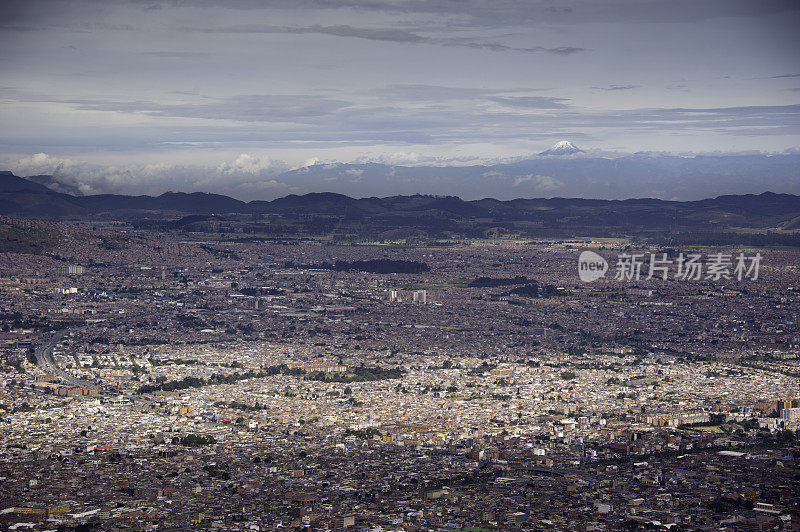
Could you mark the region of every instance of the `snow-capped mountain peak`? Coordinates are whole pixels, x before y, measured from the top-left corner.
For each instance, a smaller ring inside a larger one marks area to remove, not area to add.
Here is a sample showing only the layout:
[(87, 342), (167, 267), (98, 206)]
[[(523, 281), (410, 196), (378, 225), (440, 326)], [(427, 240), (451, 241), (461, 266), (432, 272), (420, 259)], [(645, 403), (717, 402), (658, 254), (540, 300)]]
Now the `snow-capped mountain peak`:
[(553, 145), (550, 149), (540, 153), (539, 155), (569, 155), (577, 153), (583, 153), (584, 151), (575, 146), (571, 142), (566, 140), (562, 140)]

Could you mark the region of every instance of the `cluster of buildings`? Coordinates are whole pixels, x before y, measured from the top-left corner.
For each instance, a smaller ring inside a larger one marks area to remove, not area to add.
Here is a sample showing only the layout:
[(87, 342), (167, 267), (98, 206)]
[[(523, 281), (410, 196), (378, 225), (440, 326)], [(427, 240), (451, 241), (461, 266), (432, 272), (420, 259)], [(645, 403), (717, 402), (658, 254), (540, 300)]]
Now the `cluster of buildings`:
[[(202, 241), (190, 236), (69, 226), (71, 244), (49, 255), (5, 254), (0, 270), (0, 525), (16, 529), (50, 530), (92, 525), (104, 530), (206, 528), (228, 530), (799, 530), (800, 333), (796, 251), (764, 251), (759, 280), (712, 282), (643, 281), (634, 285), (607, 279), (585, 284), (577, 278), (578, 242), (477, 242), (438, 248)], [(331, 259), (353, 261), (380, 258), (424, 262), (431, 270), (420, 274), (339, 272), (311, 267)]]

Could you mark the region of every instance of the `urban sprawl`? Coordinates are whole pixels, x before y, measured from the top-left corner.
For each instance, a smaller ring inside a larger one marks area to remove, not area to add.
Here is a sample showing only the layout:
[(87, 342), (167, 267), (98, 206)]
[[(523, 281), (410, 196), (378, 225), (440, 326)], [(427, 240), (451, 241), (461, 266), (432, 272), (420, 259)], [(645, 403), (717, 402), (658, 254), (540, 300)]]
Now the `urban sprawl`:
[[(800, 359), (800, 280), (800, 252), (786, 249), (649, 249), (622, 239), (541, 240), (475, 239), (428, 247), (386, 241), (346, 245), (317, 240), (261, 241), (200, 234), (138, 231), (121, 224), (32, 222), (8, 218), (2, 221), (30, 234), (56, 231), (62, 238), (51, 253), (0, 253), (0, 527), (12, 530), (352, 530), (356, 531), (533, 530), (800, 530)], [(651, 277), (614, 276), (615, 256), (714, 255), (724, 251), (735, 271), (737, 256), (759, 257), (758, 274), (678, 279), (673, 260)], [(607, 276), (583, 283), (577, 258), (588, 249), (609, 259)]]

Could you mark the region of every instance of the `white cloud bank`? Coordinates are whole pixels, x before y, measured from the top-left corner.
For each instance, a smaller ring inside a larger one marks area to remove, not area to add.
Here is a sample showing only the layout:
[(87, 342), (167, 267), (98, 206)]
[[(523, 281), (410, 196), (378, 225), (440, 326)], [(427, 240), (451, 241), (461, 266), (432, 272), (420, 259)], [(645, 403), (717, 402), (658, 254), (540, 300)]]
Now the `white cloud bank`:
[(527, 174), (529, 175), (519, 176), (514, 179), (513, 186), (518, 187), (525, 185), (532, 189), (545, 192), (554, 190), (564, 186), (563, 182), (550, 176), (534, 174)]
[(241, 197), (251, 193), (272, 195), (292, 192), (296, 189), (275, 179), (280, 174), (293, 168), (285, 162), (266, 156), (242, 153), (232, 159), (222, 161), (217, 164), (184, 164), (150, 163), (118, 165), (107, 165), (54, 156), (43, 152), (19, 158), (0, 160), (0, 165), (23, 177), (42, 175), (52, 176), (51, 180), (41, 182), (59, 192), (86, 195), (105, 193), (157, 195), (169, 190), (187, 192), (197, 191), (218, 193)]

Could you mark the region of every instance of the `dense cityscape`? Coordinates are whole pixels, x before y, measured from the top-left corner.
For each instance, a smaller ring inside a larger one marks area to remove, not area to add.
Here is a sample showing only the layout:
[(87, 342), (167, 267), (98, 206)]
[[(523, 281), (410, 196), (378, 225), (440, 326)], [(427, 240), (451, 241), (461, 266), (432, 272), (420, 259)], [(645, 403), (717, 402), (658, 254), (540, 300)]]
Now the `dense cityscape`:
[[(797, 250), (726, 249), (731, 265), (716, 280), (707, 263), (699, 278), (678, 278), (676, 260), (648, 279), (646, 262), (638, 279), (621, 271), (625, 256), (660, 257), (675, 250), (637, 248), (624, 239), (533, 240), (504, 238), (464, 239), (433, 247), (386, 241), (345, 245), (313, 239), (249, 242), (223, 234), (141, 231), (120, 224), (31, 222), (6, 217), (3, 226), (62, 235), (51, 253), (3, 253), (0, 485), (0, 520), (12, 529), (184, 529), (194, 527), (228, 530), (788, 530), (798, 526), (799, 359)], [(609, 274), (590, 283), (579, 279), (579, 254), (588, 249), (609, 260)], [(756, 257), (758, 270), (735, 272), (736, 256)], [(711, 255), (717, 250), (697, 248), (684, 253)]]

